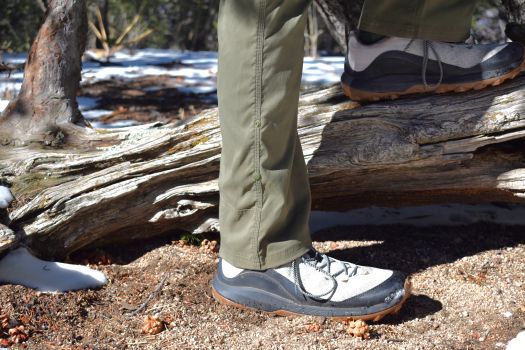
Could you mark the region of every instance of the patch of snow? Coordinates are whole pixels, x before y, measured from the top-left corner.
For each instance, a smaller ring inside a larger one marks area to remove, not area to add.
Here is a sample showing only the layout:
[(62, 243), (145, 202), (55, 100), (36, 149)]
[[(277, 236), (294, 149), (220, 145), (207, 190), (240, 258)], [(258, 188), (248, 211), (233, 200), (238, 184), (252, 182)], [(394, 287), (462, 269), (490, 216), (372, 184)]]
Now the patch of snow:
[(11, 101), (7, 100), (0, 100), (0, 113), (3, 112), (9, 103)]
[(107, 115), (111, 114), (113, 112), (110, 110), (100, 110), (94, 109), (96, 110), (91, 110), (82, 112), (82, 116), (83, 115), (85, 119), (90, 120), (95, 120)]
[(7, 77), (4, 73), (0, 74), (0, 96), (4, 96), (4, 98), (8, 92), (11, 95), (17, 95), (20, 90), (22, 86), (22, 78), (19, 79), (14, 77)]
[(202, 86), (193, 86), (181, 87), (177, 88), (181, 93), (188, 94), (207, 94), (212, 93), (216, 91), (216, 88), (212, 86), (204, 86), (200, 85)]
[(90, 122), (94, 129), (95, 128), (103, 128), (108, 129), (126, 127), (138, 125), (140, 125), (141, 124), (136, 121), (132, 120), (122, 120), (110, 123), (94, 122)]
[(517, 205), (501, 206), (486, 204), (472, 205), (458, 204), (448, 204), (444, 205), (436, 205), (395, 208), (373, 207), (351, 210), (347, 212), (329, 212), (315, 211), (311, 212), (310, 226), (312, 233), (329, 227), (340, 226), (367, 225), (381, 225), (402, 224), (418, 226), (430, 226), (434, 225), (455, 226), (483, 222), (490, 222), (511, 225), (525, 225), (525, 207)]
[(518, 335), (507, 344), (506, 350), (524, 350), (525, 348), (525, 331), (521, 331)]
[(14, 64), (16, 65), (25, 63), (25, 62), (27, 58), (27, 53), (4, 53), (3, 55), (3, 59), (4, 63), (9, 64)]
[(94, 98), (90, 97), (80, 96), (81, 97), (77, 97), (77, 102), (79, 106), (80, 111), (85, 111), (94, 109), (98, 106), (100, 102), (100, 98)]
[(85, 266), (46, 261), (34, 257), (27, 249), (22, 247), (11, 251), (4, 257), (0, 261), (0, 282), (21, 285), (46, 293), (65, 292), (67, 291), (100, 287), (107, 283), (107, 278), (102, 272), (91, 269)]
[[(216, 52), (187, 52), (174, 50), (152, 49), (142, 49), (138, 50), (123, 50), (118, 52), (106, 63), (95, 60), (96, 54), (90, 51), (86, 52), (86, 56), (94, 58), (82, 62), (82, 83), (92, 83), (116, 79), (130, 80), (148, 76), (166, 76), (179, 78), (174, 87), (179, 89), (184, 94), (201, 95), (204, 103), (217, 103), (216, 86), (218, 56)], [(344, 57), (334, 57), (304, 58), (302, 84), (309, 86), (321, 86), (339, 82), (340, 76), (343, 71)], [(0, 111), (4, 110), (7, 104), (7, 100), (19, 93), (23, 79), (23, 70), (0, 74), (0, 100)], [(92, 120), (109, 113), (101, 110), (96, 110), (101, 100), (82, 96), (78, 100), (80, 109), (85, 117)], [(19, 54), (4, 54), (4, 62), (14, 64), (21, 64), (27, 59), (27, 53)], [(99, 124), (103, 128), (129, 126), (131, 122), (119, 122), (110, 124)], [(149, 87), (144, 90), (152, 92), (159, 91), (160, 87)]]
[(14, 199), (14, 198), (9, 188), (4, 186), (0, 186), (0, 208), (8, 208), (10, 204)]
[(302, 83), (305, 85), (313, 85), (317, 86), (328, 85), (339, 82), (344, 69), (344, 57), (332, 56), (331, 57), (309, 58), (308, 57), (304, 59), (302, 79)]

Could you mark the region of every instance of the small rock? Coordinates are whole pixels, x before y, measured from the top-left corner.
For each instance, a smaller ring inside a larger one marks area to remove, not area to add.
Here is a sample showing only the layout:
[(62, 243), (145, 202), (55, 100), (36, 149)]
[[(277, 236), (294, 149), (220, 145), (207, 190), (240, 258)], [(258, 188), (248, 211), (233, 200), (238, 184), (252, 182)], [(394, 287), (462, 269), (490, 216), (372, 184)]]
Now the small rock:
[(513, 314), (511, 312), (507, 311), (508, 312), (503, 312), (502, 314), (505, 318), (509, 318), (513, 316)]
[(470, 314), (466, 311), (463, 311), (462, 314), (463, 317), (468, 317), (469, 315)]

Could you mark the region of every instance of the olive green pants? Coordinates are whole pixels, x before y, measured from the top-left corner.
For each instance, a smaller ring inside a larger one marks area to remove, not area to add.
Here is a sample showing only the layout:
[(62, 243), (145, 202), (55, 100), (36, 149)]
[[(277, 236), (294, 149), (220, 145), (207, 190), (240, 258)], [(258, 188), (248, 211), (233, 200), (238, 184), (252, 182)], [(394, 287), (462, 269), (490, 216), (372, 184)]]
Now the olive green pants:
[[(311, 201), (308, 175), (297, 131), (297, 114), (304, 48), (305, 12), (311, 0), (221, 0), (219, 15), (219, 59), (218, 88), (220, 123), (223, 142), (219, 180), (220, 196), (219, 216), (221, 235), (220, 256), (237, 267), (251, 269), (266, 269), (286, 263), (300, 256), (311, 248), (311, 240), (308, 225)], [(457, 41), (467, 38), (474, 0), (368, 0), (364, 5), (359, 28), (380, 34), (445, 41)]]

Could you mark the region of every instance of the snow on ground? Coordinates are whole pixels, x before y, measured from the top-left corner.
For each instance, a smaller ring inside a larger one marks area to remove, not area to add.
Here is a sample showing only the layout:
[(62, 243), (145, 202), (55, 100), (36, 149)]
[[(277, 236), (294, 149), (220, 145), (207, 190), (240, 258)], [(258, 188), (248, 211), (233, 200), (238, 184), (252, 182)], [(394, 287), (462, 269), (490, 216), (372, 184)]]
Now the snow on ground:
[(85, 266), (54, 262), (41, 260), (35, 257), (25, 248), (19, 248), (9, 252), (7, 255), (0, 260), (0, 283), (18, 284), (32, 288), (45, 293), (63, 292), (75, 290), (100, 287), (107, 283), (107, 278), (102, 272), (91, 269)]
[(96, 107), (97, 107), (100, 102), (100, 99), (96, 98), (86, 97), (78, 97), (77, 100), (79, 107), (80, 111), (87, 111), (92, 110)]
[[(216, 99), (217, 52), (184, 52), (172, 50), (150, 49), (142, 49), (140, 50), (124, 50), (115, 54), (108, 63), (98, 60), (88, 59), (83, 63), (82, 78), (82, 83), (93, 83), (106, 80), (117, 79), (135, 79), (148, 76), (169, 76), (182, 78), (180, 84), (176, 86), (182, 93), (201, 95), (203, 99)], [(304, 62), (302, 83), (305, 87), (329, 85), (338, 82), (343, 69), (344, 57), (322, 57), (320, 58), (305, 58)], [(23, 71), (17, 71), (10, 74), (4, 73), (0, 74), (0, 112), (4, 110), (8, 101), (16, 95), (20, 89), (23, 77)], [(133, 122), (121, 122), (109, 125), (95, 122), (95, 120), (112, 112), (99, 109), (97, 99), (79, 96), (78, 101), (85, 118), (91, 120), (94, 127), (121, 127), (133, 125)], [(7, 63), (21, 65), (26, 59), (26, 54), (5, 54), (3, 60)], [(95, 58), (95, 53), (88, 51), (85, 56)], [(148, 87), (149, 91), (157, 87)]]

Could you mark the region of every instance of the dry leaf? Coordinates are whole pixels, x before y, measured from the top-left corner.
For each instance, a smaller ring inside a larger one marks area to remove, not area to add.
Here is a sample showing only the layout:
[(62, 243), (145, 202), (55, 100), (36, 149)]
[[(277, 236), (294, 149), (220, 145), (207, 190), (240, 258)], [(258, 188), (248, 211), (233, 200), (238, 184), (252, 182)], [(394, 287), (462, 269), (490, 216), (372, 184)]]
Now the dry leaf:
[(8, 314), (6, 313), (2, 314), (0, 314), (0, 329), (5, 329), (9, 328), (9, 319), (10, 319)]
[(218, 242), (214, 240), (212, 241), (207, 240), (209, 239), (204, 239), (201, 243), (200, 250), (205, 252), (208, 253), (214, 253), (218, 252), (219, 248)]
[(22, 325), (9, 329), (8, 333), (10, 337), (11, 342), (18, 344), (25, 342), (29, 337), (25, 330), (25, 327)]
[(365, 322), (361, 320), (356, 320), (358, 321), (351, 321), (347, 322), (347, 333), (355, 337), (358, 337), (362, 339), (369, 339), (370, 335), (368, 326)]
[(29, 316), (27, 315), (23, 315), (19, 317), (20, 324), (21, 323), (25, 325), (29, 324), (31, 320)]
[(312, 333), (319, 332), (321, 328), (320, 324), (316, 323), (310, 323), (305, 326), (306, 330), (308, 333)]
[(165, 329), (165, 324), (159, 317), (155, 316), (146, 316), (144, 320), (144, 325), (142, 329), (142, 333), (153, 335), (157, 334), (161, 332)]

